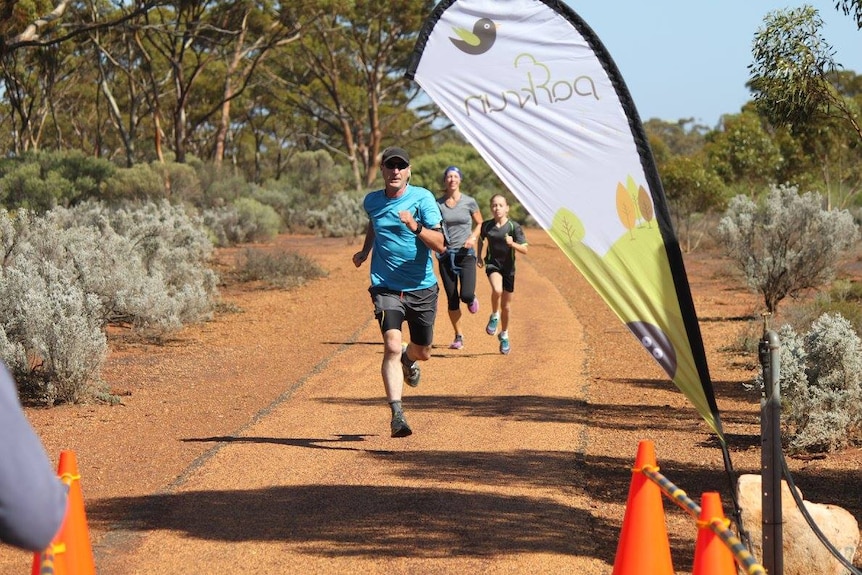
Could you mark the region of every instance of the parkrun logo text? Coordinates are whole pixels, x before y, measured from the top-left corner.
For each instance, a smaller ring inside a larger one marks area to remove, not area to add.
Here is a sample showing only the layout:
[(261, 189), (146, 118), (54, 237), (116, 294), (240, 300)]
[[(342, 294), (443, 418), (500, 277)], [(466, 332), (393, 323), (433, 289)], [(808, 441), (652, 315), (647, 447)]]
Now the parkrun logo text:
[(526, 86), (516, 89), (502, 90), (499, 96), (488, 94), (479, 94), (467, 96), (464, 100), (465, 112), (470, 117), (471, 109), (486, 114), (505, 111), (511, 103), (523, 109), (529, 105), (553, 104), (571, 99), (573, 97), (591, 97), (600, 100), (595, 83), (591, 77), (586, 75), (579, 76), (571, 80), (553, 80), (550, 68), (529, 54), (519, 54), (514, 61), (514, 69), (525, 68)]

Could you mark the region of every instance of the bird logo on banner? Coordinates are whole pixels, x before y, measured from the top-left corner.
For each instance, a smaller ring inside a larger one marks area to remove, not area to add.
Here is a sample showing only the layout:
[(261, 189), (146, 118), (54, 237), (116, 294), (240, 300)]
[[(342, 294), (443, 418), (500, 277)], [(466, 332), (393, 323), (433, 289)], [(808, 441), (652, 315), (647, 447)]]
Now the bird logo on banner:
[(488, 51), (495, 44), (497, 26), (493, 21), (487, 18), (480, 18), (474, 25), (472, 31), (459, 27), (453, 27), (454, 32), (458, 35), (460, 39), (450, 38), (450, 41), (459, 49), (467, 54), (476, 55), (482, 54)]

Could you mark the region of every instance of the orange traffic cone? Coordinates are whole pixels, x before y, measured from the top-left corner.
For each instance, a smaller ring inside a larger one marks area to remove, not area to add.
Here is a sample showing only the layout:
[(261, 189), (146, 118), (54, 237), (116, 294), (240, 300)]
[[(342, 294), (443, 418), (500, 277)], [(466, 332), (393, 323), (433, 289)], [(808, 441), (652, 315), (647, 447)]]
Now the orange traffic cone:
[(58, 474), (69, 487), (69, 504), (66, 518), (60, 532), (60, 539), (66, 546), (66, 560), (70, 575), (95, 575), (95, 569), (92, 548), (90, 540), (76, 456), (74, 451), (61, 451), (58, 469)]
[(736, 575), (737, 571), (732, 552), (710, 527), (710, 522), (717, 518), (727, 521), (724, 515), (720, 497), (717, 492), (707, 492), (702, 494), (701, 507), (701, 512), (698, 523), (698, 530), (692, 575)]
[(639, 471), (648, 466), (657, 469), (654, 445), (651, 441), (642, 440), (639, 445), (619, 541), (614, 564), (613, 575), (674, 575), (660, 488)]
[(92, 549), (86, 517), (76, 457), (74, 451), (61, 451), (57, 474), (69, 487), (67, 510), (62, 526), (48, 549), (35, 555), (33, 567), (31, 575), (95, 575), (95, 569)]

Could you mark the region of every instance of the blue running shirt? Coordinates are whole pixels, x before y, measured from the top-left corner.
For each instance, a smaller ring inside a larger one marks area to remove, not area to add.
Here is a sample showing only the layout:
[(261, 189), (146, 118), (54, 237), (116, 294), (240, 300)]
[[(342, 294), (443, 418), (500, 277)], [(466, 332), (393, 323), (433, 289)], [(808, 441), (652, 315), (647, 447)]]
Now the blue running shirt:
[(433, 194), (425, 188), (408, 185), (402, 195), (396, 198), (387, 198), (383, 189), (368, 193), (362, 203), (373, 227), (375, 236), (372, 251), (370, 273), (371, 287), (383, 287), (396, 291), (410, 291), (429, 288), (437, 283), (430, 250), (399, 218), (399, 211), (408, 211), (426, 228), (437, 228), (443, 219)]

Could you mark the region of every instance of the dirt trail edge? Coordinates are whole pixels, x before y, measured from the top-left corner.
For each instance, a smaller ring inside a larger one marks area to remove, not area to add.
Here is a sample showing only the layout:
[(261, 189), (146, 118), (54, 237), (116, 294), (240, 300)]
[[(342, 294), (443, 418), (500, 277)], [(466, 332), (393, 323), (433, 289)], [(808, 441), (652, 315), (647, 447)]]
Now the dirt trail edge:
[[(479, 278), (480, 311), (475, 317), (465, 313), (465, 348), (448, 350), (453, 335), (442, 304), (436, 327), (434, 357), (424, 365), (420, 387), (405, 390), (404, 410), (415, 434), (402, 440), (388, 437), (389, 414), (379, 375), (382, 347), (367, 292), (368, 270), (349, 263), (356, 244), (305, 237), (280, 237), (272, 246), (310, 255), (330, 274), (293, 291), (226, 289), (222, 297), (230, 310), (213, 321), (184, 331), (166, 347), (123, 345), (114, 348), (103, 374), (115, 392), (123, 394), (124, 406), (75, 406), (27, 411), (53, 458), (63, 448), (77, 451), (98, 572), (107, 575), (210, 573), (553, 573), (610, 574), (638, 441), (653, 439), (662, 471), (687, 492), (720, 491), (726, 508), (728, 490), (720, 453), (704, 422), (542, 231), (529, 229), (530, 254), (519, 259), (511, 332), (512, 353), (502, 357), (496, 339), (483, 333), (489, 307), (489, 289), (482, 273)], [(742, 445), (733, 461), (740, 473), (759, 469), (757, 398), (738, 393), (738, 383), (751, 375), (725, 353), (711, 367), (723, 410), (730, 410), (724, 426)], [(706, 311), (704, 338), (708, 350), (719, 349), (752, 306), (747, 293), (722, 288), (694, 298)], [(667, 510), (674, 564), (679, 573), (690, 573), (696, 529), (684, 514)], [(0, 549), (0, 573), (25, 573), (32, 556)]]

